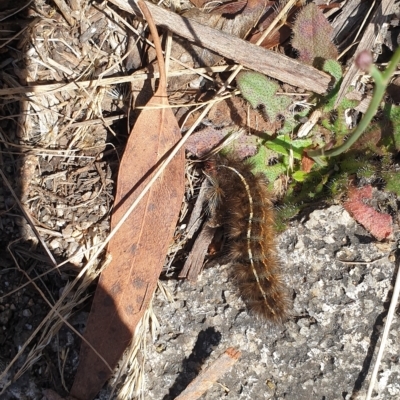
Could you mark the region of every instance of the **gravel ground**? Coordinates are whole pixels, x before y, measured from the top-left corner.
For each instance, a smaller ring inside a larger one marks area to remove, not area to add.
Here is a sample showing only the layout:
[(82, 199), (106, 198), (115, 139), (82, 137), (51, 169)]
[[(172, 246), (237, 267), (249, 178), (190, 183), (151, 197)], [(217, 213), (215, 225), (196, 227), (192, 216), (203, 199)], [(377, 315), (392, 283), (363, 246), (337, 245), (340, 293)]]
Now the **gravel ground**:
[[(338, 205), (327, 209), (313, 211), (305, 223), (296, 223), (279, 237), (280, 254), (287, 273), (288, 283), (293, 291), (294, 304), (293, 317), (280, 328), (269, 327), (249, 315), (229, 278), (229, 266), (208, 268), (204, 271), (196, 285), (170, 280), (164, 283), (175, 298), (175, 303), (166, 303), (159, 294), (154, 308), (161, 324), (160, 336), (156, 344), (157, 351), (152, 351), (147, 360), (148, 392), (146, 399), (173, 399), (200, 371), (230, 346), (242, 351), (242, 356), (229, 373), (222, 377), (202, 398), (210, 400), (225, 398), (230, 399), (262, 399), (313, 400), (356, 399), (365, 397), (374, 358), (387, 311), (396, 268), (393, 253), (396, 244), (379, 244)], [(399, 319), (396, 315), (378, 377), (376, 399), (398, 399), (400, 395), (400, 343), (398, 339)], [(339, 259), (355, 262), (342, 263)]]

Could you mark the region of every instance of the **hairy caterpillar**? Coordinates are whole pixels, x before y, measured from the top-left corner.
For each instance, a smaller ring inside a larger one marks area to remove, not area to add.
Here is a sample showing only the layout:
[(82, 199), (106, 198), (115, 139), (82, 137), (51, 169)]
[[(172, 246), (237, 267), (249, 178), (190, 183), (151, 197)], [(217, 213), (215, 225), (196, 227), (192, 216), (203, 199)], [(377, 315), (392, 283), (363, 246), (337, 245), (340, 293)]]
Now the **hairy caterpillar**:
[(233, 275), (241, 296), (251, 312), (269, 321), (280, 324), (287, 318), (290, 306), (289, 294), (283, 279), (274, 241), (275, 237), (273, 207), (263, 174), (252, 174), (251, 169), (251, 164), (231, 158), (225, 158), (217, 156), (207, 162), (205, 172), (210, 184), (208, 196), (208, 205), (212, 224), (224, 227), (228, 243), (228, 253), (232, 263)]

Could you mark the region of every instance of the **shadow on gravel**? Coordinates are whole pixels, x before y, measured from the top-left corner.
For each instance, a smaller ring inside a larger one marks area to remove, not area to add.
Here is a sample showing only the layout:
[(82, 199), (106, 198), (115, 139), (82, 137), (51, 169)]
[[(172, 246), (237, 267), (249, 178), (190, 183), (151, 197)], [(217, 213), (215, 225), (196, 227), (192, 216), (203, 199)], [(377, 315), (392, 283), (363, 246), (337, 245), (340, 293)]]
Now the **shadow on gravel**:
[(192, 352), (190, 356), (183, 360), (181, 371), (177, 377), (168, 394), (162, 400), (171, 400), (178, 396), (198, 374), (206, 360), (215, 348), (221, 342), (221, 334), (212, 327), (210, 327), (200, 332)]

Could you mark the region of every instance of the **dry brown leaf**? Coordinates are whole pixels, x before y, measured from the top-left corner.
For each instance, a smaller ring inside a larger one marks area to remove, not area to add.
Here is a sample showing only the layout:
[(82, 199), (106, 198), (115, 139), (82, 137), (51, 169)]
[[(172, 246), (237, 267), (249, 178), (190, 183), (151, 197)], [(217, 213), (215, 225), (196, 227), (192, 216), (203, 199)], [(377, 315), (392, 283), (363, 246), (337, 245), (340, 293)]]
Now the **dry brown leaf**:
[(242, 11), (251, 3), (255, 4), (256, 3), (260, 3), (260, 1), (258, 0), (249, 0), (251, 1), (243, 0), (239, 0), (235, 1), (231, 1), (225, 2), (220, 5), (216, 7), (212, 10), (212, 13), (217, 14), (233, 15), (238, 13)]
[[(267, 49), (270, 49), (281, 44), (291, 36), (292, 32), (291, 25), (293, 22), (297, 13), (302, 6), (302, 2), (297, 2), (289, 11), (285, 18), (279, 22), (262, 42), (260, 46)], [(267, 2), (266, 12), (264, 14), (261, 18), (256, 28), (252, 30), (248, 38), (251, 44), (252, 43), (256, 44), (263, 34), (263, 33), (276, 18), (286, 4), (285, 0), (277, 2)]]
[[(113, 261), (101, 275), (89, 317), (85, 337), (107, 362), (108, 366), (83, 342), (81, 349), (80, 362), (73, 386), (70, 394), (80, 400), (90, 400), (96, 395), (111, 374), (110, 366), (113, 370), (131, 340), (137, 324), (148, 306), (156, 287), (169, 245), (172, 239), (184, 192), (184, 152), (180, 150), (117, 233), (110, 241), (108, 249)], [(139, 0), (138, 3), (147, 19), (158, 51), (160, 71), (164, 72), (160, 78), (159, 88), (147, 105), (150, 109), (144, 109), (137, 120), (131, 133), (120, 165), (114, 213), (112, 217), (112, 227), (116, 226), (126, 211), (149, 181), (155, 170), (181, 137), (177, 122), (169, 106), (166, 91), (166, 78), (160, 43), (154, 23), (143, 1)]]

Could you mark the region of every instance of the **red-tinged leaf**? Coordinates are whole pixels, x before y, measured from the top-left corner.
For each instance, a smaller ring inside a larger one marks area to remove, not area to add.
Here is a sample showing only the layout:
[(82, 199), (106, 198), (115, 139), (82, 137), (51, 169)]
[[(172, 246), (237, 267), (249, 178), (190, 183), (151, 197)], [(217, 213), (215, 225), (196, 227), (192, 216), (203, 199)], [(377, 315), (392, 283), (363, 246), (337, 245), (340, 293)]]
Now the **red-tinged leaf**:
[[(246, 157), (253, 156), (257, 153), (258, 138), (253, 135), (244, 135), (243, 132), (234, 127), (227, 127), (220, 129), (216, 129), (212, 127), (207, 127), (192, 134), (186, 142), (185, 148), (194, 155), (199, 158), (205, 157), (210, 151), (215, 150), (219, 146), (223, 147), (226, 146), (242, 160)], [(227, 143), (228, 138), (233, 139)]]
[(302, 171), (309, 173), (311, 170), (315, 162), (312, 158), (308, 157), (306, 153), (304, 151), (302, 156), (301, 163), (301, 167)]
[[(85, 334), (86, 339), (106, 361), (113, 370), (131, 340), (137, 325), (147, 308), (155, 290), (168, 248), (172, 240), (184, 193), (184, 152), (180, 151), (173, 159), (109, 243), (108, 251), (112, 256), (111, 264), (102, 272), (93, 302)], [(154, 23), (142, 5), (144, 1), (137, 1), (146, 17), (156, 46), (161, 74), (159, 88), (147, 105), (150, 109), (144, 109), (137, 120), (130, 135), (120, 166), (114, 212), (111, 224), (114, 228), (149, 181), (155, 169), (168, 154), (181, 137), (177, 122), (169, 106), (166, 91), (165, 67), (163, 63), (160, 43)], [(79, 366), (70, 395), (80, 400), (92, 400), (112, 373), (110, 370), (86, 343), (82, 343)]]
[(332, 41), (333, 28), (332, 27), (319, 7), (314, 3), (308, 3), (297, 15), (296, 20), (293, 26), (293, 34), (292, 45), (299, 53), (299, 60), (307, 64), (319, 67), (324, 60), (332, 59), (336, 59), (338, 55), (338, 51)]
[(380, 213), (370, 206), (366, 204), (366, 200), (372, 199), (372, 193), (373, 189), (370, 185), (360, 188), (355, 188), (353, 187), (349, 189), (349, 199), (344, 205), (345, 209), (352, 215), (354, 219), (362, 225), (378, 240), (382, 240), (388, 237), (392, 234), (392, 219), (390, 215), (385, 213)]

